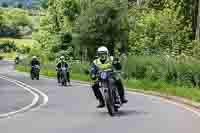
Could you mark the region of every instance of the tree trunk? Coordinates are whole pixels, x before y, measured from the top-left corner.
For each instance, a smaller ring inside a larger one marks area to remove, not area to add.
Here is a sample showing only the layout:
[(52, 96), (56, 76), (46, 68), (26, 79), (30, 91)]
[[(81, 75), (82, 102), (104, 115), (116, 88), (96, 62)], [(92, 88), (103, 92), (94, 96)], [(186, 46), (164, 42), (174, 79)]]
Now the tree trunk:
[(195, 0), (195, 4), (194, 2), (195, 6), (195, 11), (194, 18), (195, 16), (193, 24), (194, 23), (193, 27), (194, 26), (197, 26), (192, 28), (194, 28), (193, 31), (195, 28), (196, 32), (196, 40), (200, 40), (200, 4), (199, 0)]

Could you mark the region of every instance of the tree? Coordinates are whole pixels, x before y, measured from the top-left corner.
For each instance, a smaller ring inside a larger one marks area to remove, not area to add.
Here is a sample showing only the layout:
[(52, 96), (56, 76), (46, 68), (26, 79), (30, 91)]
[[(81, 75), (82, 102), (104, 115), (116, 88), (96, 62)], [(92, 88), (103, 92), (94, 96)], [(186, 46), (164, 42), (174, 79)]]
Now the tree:
[(127, 5), (126, 1), (109, 0), (97, 0), (92, 3), (91, 9), (90, 7), (79, 19), (78, 19), (80, 43), (81, 47), (83, 47), (83, 46), (89, 50), (88, 52), (88, 56), (92, 58), (95, 54), (96, 48), (103, 45), (108, 47), (111, 52), (111, 54), (113, 54), (115, 49), (123, 49), (127, 42), (128, 38), (127, 10)]
[(2, 2), (1, 6), (5, 8), (9, 7), (8, 6), (8, 3), (4, 2)]
[(80, 11), (79, 8), (78, 4), (76, 0), (49, 0), (48, 5), (48, 17), (50, 26), (50, 30), (54, 32), (58, 32), (63, 30), (68, 32), (72, 30), (71, 27), (72, 27), (71, 25), (77, 17), (78, 16)]
[(48, 7), (48, 1), (50, 0), (41, 0), (41, 4), (40, 2), (42, 8), (45, 9), (49, 8)]
[(19, 2), (17, 2), (15, 6), (17, 8), (23, 8), (23, 4)]

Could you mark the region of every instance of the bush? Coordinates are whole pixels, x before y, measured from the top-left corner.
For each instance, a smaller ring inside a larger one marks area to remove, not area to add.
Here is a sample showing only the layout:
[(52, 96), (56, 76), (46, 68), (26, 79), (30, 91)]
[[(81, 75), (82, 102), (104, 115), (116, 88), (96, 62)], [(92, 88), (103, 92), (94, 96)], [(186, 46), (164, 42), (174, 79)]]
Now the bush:
[(5, 52), (6, 53), (11, 52), (16, 50), (16, 46), (14, 42), (12, 41), (2, 41), (4, 42), (0, 42), (0, 51)]
[(158, 81), (160, 80), (165, 81), (169, 83), (174, 83), (180, 86), (186, 86), (191, 87), (196, 86), (200, 86), (200, 64), (198, 61), (190, 59), (183, 62), (180, 62), (171, 57), (150, 56), (129, 56), (127, 62), (122, 64), (124, 64), (123, 70), (125, 74), (123, 75), (126, 75), (125, 78), (130, 79), (138, 79), (154, 81)]
[(0, 56), (0, 60), (3, 60), (4, 57), (2, 56)]

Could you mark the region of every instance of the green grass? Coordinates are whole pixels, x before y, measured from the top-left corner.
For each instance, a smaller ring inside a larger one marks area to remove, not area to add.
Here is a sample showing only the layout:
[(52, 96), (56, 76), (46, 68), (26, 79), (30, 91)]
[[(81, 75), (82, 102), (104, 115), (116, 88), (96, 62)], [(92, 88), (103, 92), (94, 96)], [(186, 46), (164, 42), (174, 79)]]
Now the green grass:
[(16, 47), (20, 48), (21, 47), (25, 46), (28, 47), (32, 47), (34, 44), (34, 40), (30, 39), (23, 39), (9, 38), (0, 38), (0, 42), (11, 41), (12, 42), (13, 40), (16, 45)]
[[(131, 79), (133, 80), (124, 81), (124, 84), (128, 87), (130, 91), (133, 91), (133, 88), (138, 90), (151, 91), (158, 92), (164, 94), (186, 98), (196, 102), (200, 102), (200, 89), (196, 88), (179, 87), (179, 86), (167, 83), (164, 81), (155, 81), (155, 82), (148, 80), (135, 80)], [(89, 77), (89, 76), (83, 74), (77, 73), (72, 73), (71, 75), (71, 79), (75, 80), (86, 81), (88, 82), (91, 81)], [(41, 69), (41, 74), (44, 75), (51, 77), (56, 77), (56, 71), (51, 70), (47, 70)], [(17, 68), (18, 71), (25, 72), (29, 72), (30, 70), (30, 68), (18, 65)]]
[[(30, 47), (31, 48), (34, 44), (34, 40), (30, 39), (23, 39), (9, 38), (0, 38), (0, 45), (1, 43), (1, 42), (10, 41), (12, 42), (13, 40), (17, 48), (26, 47)], [(16, 52), (6, 53), (2, 53), (1, 51), (0, 56), (2, 56), (6, 59), (14, 59), (16, 56)]]
[(128, 90), (133, 90), (130, 88), (139, 89), (137, 90), (151, 91), (158, 92), (164, 94), (175, 96), (177, 96), (189, 99), (196, 102), (200, 102), (200, 89), (198, 88), (180, 87), (176, 85), (170, 84), (163, 81), (153, 81), (155, 82), (148, 80), (128, 80), (130, 81), (125, 81), (126, 86), (131, 89)]
[(0, 57), (1, 56), (6, 59), (14, 59), (16, 55), (16, 53), (14, 52), (10, 52), (12, 53), (0, 53)]

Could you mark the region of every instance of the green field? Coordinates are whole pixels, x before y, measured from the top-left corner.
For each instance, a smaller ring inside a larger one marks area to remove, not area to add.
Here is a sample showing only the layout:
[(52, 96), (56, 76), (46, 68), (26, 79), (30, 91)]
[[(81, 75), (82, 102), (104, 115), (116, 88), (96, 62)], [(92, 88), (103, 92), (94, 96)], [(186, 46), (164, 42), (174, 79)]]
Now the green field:
[(0, 38), (0, 44), (3, 42), (8, 41), (12, 41), (10, 42), (14, 41), (14, 43), (15, 43), (18, 48), (19, 46), (19, 48), (23, 46), (27, 46), (32, 47), (34, 43), (34, 40), (30, 39), (23, 39), (9, 38)]

